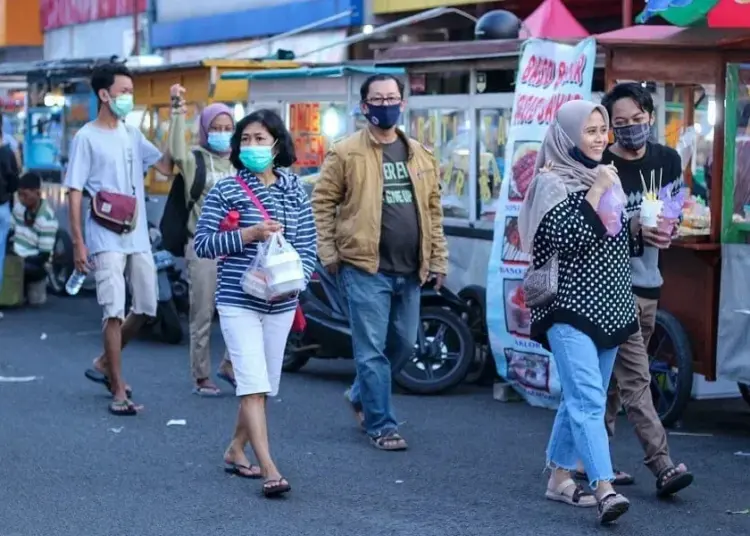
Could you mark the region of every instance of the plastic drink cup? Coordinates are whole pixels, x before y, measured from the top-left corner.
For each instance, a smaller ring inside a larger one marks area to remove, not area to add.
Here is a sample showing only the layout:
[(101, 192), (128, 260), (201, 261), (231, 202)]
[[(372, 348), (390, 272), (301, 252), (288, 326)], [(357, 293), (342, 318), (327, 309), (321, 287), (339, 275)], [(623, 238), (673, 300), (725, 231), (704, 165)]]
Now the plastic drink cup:
[(658, 219), (663, 207), (663, 201), (659, 200), (643, 199), (640, 210), (640, 221), (643, 227), (656, 228), (658, 225)]

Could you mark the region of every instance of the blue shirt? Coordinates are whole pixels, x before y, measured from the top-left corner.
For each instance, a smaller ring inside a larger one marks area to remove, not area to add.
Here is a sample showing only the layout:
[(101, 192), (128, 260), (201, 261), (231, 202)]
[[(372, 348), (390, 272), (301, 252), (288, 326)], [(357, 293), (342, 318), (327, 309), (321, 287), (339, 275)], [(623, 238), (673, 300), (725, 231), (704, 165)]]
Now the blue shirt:
[[(231, 209), (240, 213), (240, 228), (249, 227), (262, 222), (263, 216), (245, 191), (233, 177), (216, 183), (206, 196), (196, 228), (194, 247), (198, 258), (220, 258), (218, 266), (218, 280), (215, 300), (217, 305), (234, 306), (269, 314), (280, 313), (296, 309), (297, 297), (271, 303), (245, 293), (241, 287), (240, 280), (251, 264), (257, 252), (257, 243), (243, 245), (240, 230), (220, 231), (220, 225)], [(272, 219), (284, 225), (284, 237), (300, 255), (303, 265), (306, 283), (309, 282), (317, 260), (316, 231), (310, 203), (298, 176), (276, 168), (277, 181), (268, 188), (254, 175), (243, 169), (239, 175), (255, 194)]]

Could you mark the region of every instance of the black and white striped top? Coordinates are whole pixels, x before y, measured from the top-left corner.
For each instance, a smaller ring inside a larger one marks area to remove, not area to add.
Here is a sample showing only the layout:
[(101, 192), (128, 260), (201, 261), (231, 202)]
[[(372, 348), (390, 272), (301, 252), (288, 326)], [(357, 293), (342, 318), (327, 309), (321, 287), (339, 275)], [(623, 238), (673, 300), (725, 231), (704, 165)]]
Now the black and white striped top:
[[(196, 254), (202, 258), (219, 258), (217, 290), (215, 296), (216, 304), (244, 308), (268, 314), (280, 313), (292, 310), (297, 306), (297, 298), (271, 303), (249, 295), (242, 290), (240, 282), (242, 276), (250, 266), (257, 252), (257, 243), (242, 245), (240, 230), (224, 231), (220, 229), (221, 223), (232, 209), (240, 213), (240, 227), (247, 227), (260, 223), (264, 217), (244, 190), (235, 179), (229, 178), (217, 182), (206, 196), (196, 228), (194, 243)], [(317, 259), (316, 230), (309, 200), (298, 177), (284, 170), (276, 169), (278, 180), (268, 188), (252, 173), (242, 169), (239, 176), (253, 191), (272, 219), (284, 225), (284, 237), (293, 246), (300, 256), (303, 264), (306, 282), (310, 279)]]

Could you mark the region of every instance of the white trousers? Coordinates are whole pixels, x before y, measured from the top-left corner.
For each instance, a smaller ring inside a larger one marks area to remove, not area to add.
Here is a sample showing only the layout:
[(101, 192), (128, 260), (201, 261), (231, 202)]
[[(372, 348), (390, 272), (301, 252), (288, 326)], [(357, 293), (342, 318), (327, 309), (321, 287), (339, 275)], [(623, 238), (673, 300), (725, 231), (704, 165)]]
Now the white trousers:
[(266, 314), (243, 308), (219, 305), (217, 309), (219, 314), (222, 333), (233, 368), (237, 385), (236, 396), (244, 396), (252, 394), (265, 394), (276, 397), (279, 389), (285, 346), (291, 329), (295, 314), (294, 310), (279, 314)]

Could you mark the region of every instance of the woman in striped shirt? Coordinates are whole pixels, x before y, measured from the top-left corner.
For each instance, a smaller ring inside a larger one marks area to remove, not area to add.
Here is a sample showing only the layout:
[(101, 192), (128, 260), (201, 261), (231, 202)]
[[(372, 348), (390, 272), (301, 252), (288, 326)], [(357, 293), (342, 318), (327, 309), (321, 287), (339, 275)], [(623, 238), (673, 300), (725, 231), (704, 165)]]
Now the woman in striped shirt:
[[(207, 194), (196, 229), (194, 244), (196, 254), (202, 258), (219, 258), (217, 291), (215, 297), (223, 335), (234, 369), (240, 406), (234, 437), (224, 455), (227, 472), (249, 478), (264, 478), (263, 493), (267, 496), (279, 495), (291, 489), (289, 483), (280, 473), (270, 455), (265, 412), (266, 396), (275, 396), (278, 391), (285, 345), (291, 328), (298, 301), (295, 294), (270, 302), (251, 296), (243, 291), (240, 280), (251, 265), (260, 244), (277, 231), (283, 231), (284, 236), (302, 258), (306, 282), (311, 276), (317, 259), (315, 226), (309, 201), (297, 176), (286, 170), (296, 159), (292, 138), (278, 115), (271, 110), (257, 110), (238, 122), (231, 140), (230, 162), (240, 172), (234, 180), (220, 180)], [(223, 225), (230, 211), (239, 213), (239, 228), (227, 231)], [(260, 467), (251, 464), (243, 449), (249, 440)], [(251, 193), (256, 197), (261, 207), (253, 200)]]

